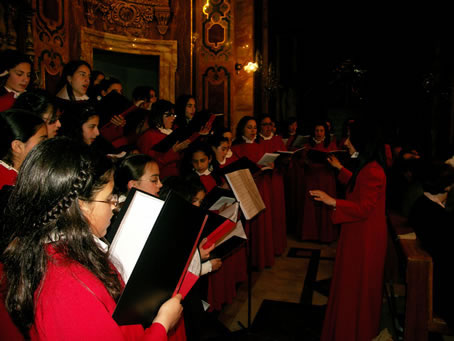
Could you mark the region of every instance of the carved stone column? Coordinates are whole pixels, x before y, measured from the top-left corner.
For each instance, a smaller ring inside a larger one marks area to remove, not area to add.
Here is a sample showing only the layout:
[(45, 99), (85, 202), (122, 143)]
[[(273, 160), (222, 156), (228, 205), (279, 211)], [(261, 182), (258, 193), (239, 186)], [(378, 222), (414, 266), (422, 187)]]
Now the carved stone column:
[(16, 16), (17, 10), (12, 4), (8, 4), (7, 23), (7, 27), (6, 44), (8, 49), (16, 50), (17, 42), (17, 35), (16, 30), (14, 24)]

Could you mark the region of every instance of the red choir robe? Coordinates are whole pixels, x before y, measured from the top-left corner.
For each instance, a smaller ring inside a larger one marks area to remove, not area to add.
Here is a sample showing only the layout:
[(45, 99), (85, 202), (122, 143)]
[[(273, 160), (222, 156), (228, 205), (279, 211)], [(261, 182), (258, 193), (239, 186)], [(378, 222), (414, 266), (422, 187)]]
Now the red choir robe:
[[(247, 234), (251, 249), (251, 264), (259, 270), (261, 270), (265, 267), (271, 267), (274, 263), (273, 225), (271, 209), (271, 183), (269, 174), (259, 173), (254, 178), (258, 189), (266, 208), (255, 217), (246, 223), (245, 229)], [(263, 146), (255, 142), (253, 143), (242, 143), (233, 145), (232, 150), (239, 158), (246, 157), (256, 163), (260, 160), (264, 153)]]
[[(305, 165), (302, 193), (304, 194), (304, 200), (302, 204), (303, 208), (303, 213), (298, 215), (298, 220), (297, 225), (299, 234), (302, 240), (310, 240), (319, 241), (325, 243), (330, 243), (337, 239), (338, 233), (337, 226), (334, 226), (330, 218), (330, 210), (327, 206), (315, 201), (309, 194), (309, 190), (319, 189), (325, 192), (331, 196), (336, 197), (336, 187), (335, 170), (327, 163), (318, 163), (310, 161), (306, 158), (307, 161)], [(325, 151), (336, 150), (336, 145), (332, 142), (327, 148), (321, 142), (313, 147), (307, 146), (307, 149), (311, 148), (316, 150)]]
[[(384, 171), (380, 165), (374, 161), (366, 165), (358, 174), (353, 190), (346, 193), (346, 200), (336, 200), (336, 209), (332, 211), (332, 222), (341, 224), (341, 232), (337, 248), (333, 279), (331, 285), (327, 309), (322, 332), (321, 341), (336, 340), (369, 341), (378, 335), (382, 297), (382, 286), (384, 265), (387, 245), (387, 231), (385, 211), (386, 179)], [(344, 168), (339, 172), (339, 181), (346, 183), (351, 176), (350, 172)]]
[(5, 90), (4, 94), (0, 95), (0, 112), (6, 111), (7, 110), (11, 108), (14, 104), (15, 100), (15, 96), (13, 92), (8, 92)]
[(7, 164), (0, 160), (0, 189), (2, 189), (4, 185), (8, 185), (12, 186), (15, 185), (18, 173), (15, 169)]
[[(271, 175), (271, 205), (273, 229), (273, 242), (275, 255), (280, 255), (284, 253), (287, 245), (286, 212), (286, 207), (283, 176), (283, 169), (275, 164), (275, 167)], [(264, 152), (271, 153), (281, 150), (286, 150), (285, 144), (280, 136), (274, 135), (271, 139), (267, 140), (261, 138), (259, 143), (263, 146)]]
[(175, 152), (172, 147), (166, 152), (159, 152), (152, 150), (152, 147), (168, 136), (157, 129), (152, 128), (147, 130), (138, 138), (137, 145), (138, 148), (141, 153), (149, 155), (154, 158), (157, 162), (159, 166), (160, 173), (160, 177), (163, 179), (170, 176), (179, 176), (179, 164), (181, 157), (179, 152)]
[[(207, 301), (210, 305), (210, 311), (217, 310), (217, 311), (221, 310), (224, 304), (231, 304), (236, 295), (236, 290), (237, 284), (247, 280), (247, 261), (246, 248), (244, 245), (224, 259), (221, 268), (214, 272), (208, 273), (208, 286)], [(218, 165), (221, 168), (238, 159), (234, 153), (231, 157), (226, 159), (226, 163)]]

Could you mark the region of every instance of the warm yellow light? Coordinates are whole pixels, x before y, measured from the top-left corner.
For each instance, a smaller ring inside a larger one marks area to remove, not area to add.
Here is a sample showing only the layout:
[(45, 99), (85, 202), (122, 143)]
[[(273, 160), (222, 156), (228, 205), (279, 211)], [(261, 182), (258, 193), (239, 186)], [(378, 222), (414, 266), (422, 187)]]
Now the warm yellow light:
[(209, 14), (208, 11), (210, 4), (209, 5), (209, 0), (207, 0), (205, 5), (203, 7), (203, 12), (208, 18)]
[(255, 62), (249, 62), (248, 64), (244, 66), (244, 70), (249, 73), (257, 71), (258, 67), (258, 64)]

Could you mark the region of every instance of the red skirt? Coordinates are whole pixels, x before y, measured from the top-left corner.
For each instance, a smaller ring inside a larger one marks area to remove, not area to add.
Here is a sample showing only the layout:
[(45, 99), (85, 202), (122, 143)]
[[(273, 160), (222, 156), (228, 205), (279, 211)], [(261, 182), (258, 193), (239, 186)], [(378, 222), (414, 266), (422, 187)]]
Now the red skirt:
[(303, 191), (304, 195), (303, 208), (303, 214), (298, 217), (298, 224), (299, 234), (302, 240), (308, 240), (319, 241), (325, 243), (329, 243), (337, 239), (338, 235), (338, 227), (332, 223), (330, 215), (331, 210), (328, 206), (314, 200), (309, 194), (309, 190), (319, 189), (325, 192), (332, 197), (336, 197), (336, 181), (334, 171), (329, 165), (314, 163), (306, 165), (304, 173), (304, 178)]

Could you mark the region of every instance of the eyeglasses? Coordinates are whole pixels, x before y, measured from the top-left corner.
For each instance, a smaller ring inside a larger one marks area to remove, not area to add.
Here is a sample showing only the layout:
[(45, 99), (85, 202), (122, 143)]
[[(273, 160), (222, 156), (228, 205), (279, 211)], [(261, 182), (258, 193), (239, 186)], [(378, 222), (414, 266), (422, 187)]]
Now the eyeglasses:
[(177, 117), (177, 115), (175, 113), (167, 112), (163, 114), (165, 115), (163, 116), (168, 117)]
[(115, 206), (113, 207), (117, 207), (119, 204), (119, 199), (118, 195), (112, 195), (111, 199), (107, 200), (87, 200), (90, 202), (96, 202), (105, 203)]
[(160, 178), (157, 176), (156, 175), (154, 179), (140, 179), (136, 180), (137, 182), (146, 181), (150, 182), (154, 184), (158, 184), (160, 182)]

